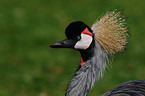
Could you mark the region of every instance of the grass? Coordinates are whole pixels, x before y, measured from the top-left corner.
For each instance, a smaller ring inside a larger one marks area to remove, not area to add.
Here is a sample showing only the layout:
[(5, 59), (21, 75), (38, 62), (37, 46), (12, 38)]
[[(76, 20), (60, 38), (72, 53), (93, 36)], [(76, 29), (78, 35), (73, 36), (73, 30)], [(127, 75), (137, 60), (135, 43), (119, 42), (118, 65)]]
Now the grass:
[(71, 1), (67, 0), (24, 0), (0, 0), (0, 96), (64, 96), (65, 91), (68, 83), (71, 79), (74, 72), (79, 64), (80, 57), (79, 53), (73, 50), (65, 49), (53, 49), (49, 48), (49, 45), (55, 42), (65, 39), (64, 31), (67, 25), (71, 22), (80, 20), (91, 26), (98, 17), (109, 10), (118, 8), (121, 9), (125, 9), (124, 12), (127, 17), (128, 15), (128, 26), (130, 27), (131, 31), (130, 43), (126, 52), (120, 55), (117, 55), (112, 64), (112, 68), (111, 68), (105, 73), (103, 78), (99, 81), (95, 87), (91, 92), (89, 96), (99, 96), (112, 88), (122, 82), (134, 79), (145, 79), (144, 71), (145, 65), (144, 66), (145, 60), (145, 43), (144, 45), (145, 37), (145, 26), (144, 28), (145, 22), (144, 14), (145, 6), (145, 0), (140, 0), (136, 1), (124, 0), (119, 1), (115, 0), (76, 0)]

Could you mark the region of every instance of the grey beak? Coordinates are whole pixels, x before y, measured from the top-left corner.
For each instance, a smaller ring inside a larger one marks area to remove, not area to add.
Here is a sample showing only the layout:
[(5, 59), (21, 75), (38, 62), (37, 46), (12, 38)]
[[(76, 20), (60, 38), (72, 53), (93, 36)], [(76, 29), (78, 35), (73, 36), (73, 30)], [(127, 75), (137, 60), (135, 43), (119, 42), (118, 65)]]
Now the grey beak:
[(73, 48), (76, 42), (74, 40), (70, 39), (67, 39), (53, 44), (51, 45), (50, 46), (50, 47), (55, 48)]

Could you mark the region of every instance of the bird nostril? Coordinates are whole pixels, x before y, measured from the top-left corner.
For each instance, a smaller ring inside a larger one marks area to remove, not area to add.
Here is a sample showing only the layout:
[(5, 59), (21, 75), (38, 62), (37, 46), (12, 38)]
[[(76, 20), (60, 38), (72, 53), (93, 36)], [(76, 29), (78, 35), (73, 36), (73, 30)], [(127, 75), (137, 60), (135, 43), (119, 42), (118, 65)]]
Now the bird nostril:
[(64, 42), (61, 42), (61, 44), (64, 44)]
[(68, 41), (69, 40), (65, 40), (61, 42), (62, 45), (66, 45)]
[(61, 40), (61, 44), (65, 45), (64, 44), (66, 43), (67, 39), (62, 41)]

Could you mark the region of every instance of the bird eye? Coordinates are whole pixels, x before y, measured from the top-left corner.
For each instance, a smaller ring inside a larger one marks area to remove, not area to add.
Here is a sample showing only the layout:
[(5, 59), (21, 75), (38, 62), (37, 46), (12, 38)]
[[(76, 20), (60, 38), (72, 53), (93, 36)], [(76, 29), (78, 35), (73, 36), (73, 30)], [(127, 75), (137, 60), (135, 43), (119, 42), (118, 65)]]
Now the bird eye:
[(78, 42), (81, 38), (81, 36), (77, 36), (76, 39)]

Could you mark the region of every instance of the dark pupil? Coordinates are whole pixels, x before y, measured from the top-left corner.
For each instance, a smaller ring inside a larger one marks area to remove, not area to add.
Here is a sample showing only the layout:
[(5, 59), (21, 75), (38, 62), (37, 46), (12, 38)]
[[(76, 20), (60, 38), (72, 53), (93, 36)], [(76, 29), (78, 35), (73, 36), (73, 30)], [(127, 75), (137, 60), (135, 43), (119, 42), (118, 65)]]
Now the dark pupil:
[(81, 38), (81, 36), (77, 36), (76, 39), (78, 42)]

